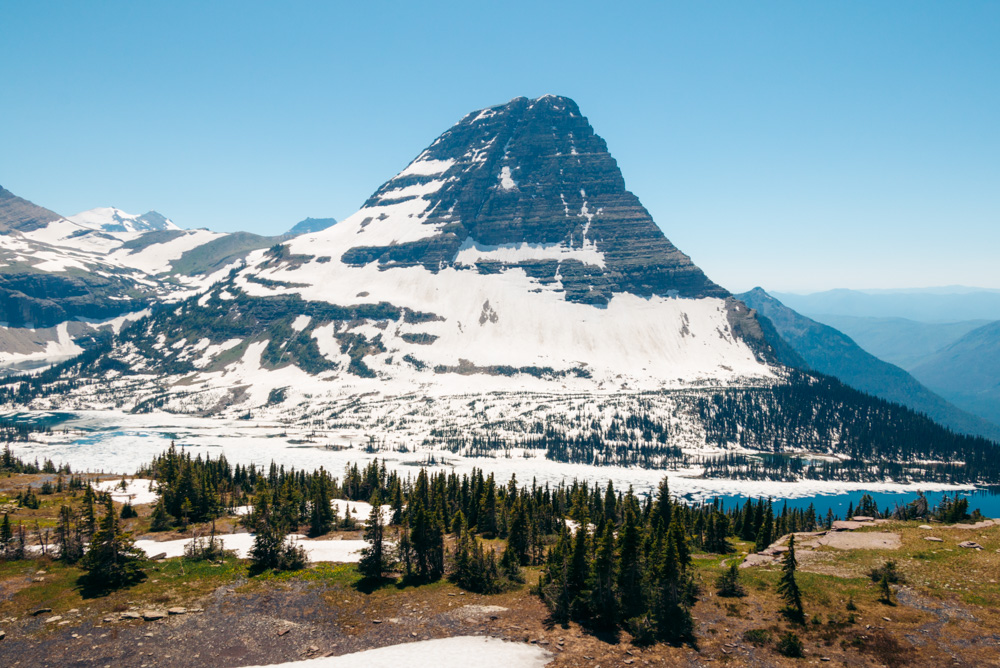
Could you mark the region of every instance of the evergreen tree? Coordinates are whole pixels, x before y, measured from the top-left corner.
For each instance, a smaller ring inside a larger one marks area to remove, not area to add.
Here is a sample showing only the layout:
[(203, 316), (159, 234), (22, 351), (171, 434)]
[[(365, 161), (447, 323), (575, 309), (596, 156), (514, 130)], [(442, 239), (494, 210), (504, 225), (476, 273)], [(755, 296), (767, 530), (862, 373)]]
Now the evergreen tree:
[(746, 595), (745, 589), (740, 583), (738, 565), (734, 559), (726, 570), (716, 579), (717, 595), (724, 597), (741, 597)]
[(81, 521), (81, 526), (86, 540), (90, 540), (93, 536), (97, 528), (97, 522), (95, 505), (96, 497), (92, 486), (87, 484), (84, 491), (84, 495), (82, 500)]
[(390, 568), (389, 560), (385, 549), (384, 536), (385, 527), (381, 511), (381, 498), (377, 490), (373, 494), (370, 501), (372, 509), (365, 527), (364, 536), (367, 546), (361, 551), (362, 555), (358, 565), (358, 570), (364, 578), (379, 580), (384, 579)]
[(654, 591), (652, 615), (655, 622), (658, 637), (673, 642), (689, 641), (693, 636), (693, 621), (687, 602), (686, 574), (681, 564), (674, 536), (669, 534), (666, 542), (659, 552), (660, 561), (654, 573)]
[(789, 538), (788, 550), (785, 554), (783, 562), (782, 573), (777, 586), (777, 591), (786, 604), (785, 613), (791, 619), (799, 623), (803, 623), (805, 618), (800, 591), (796, 581), (795, 574), (797, 567), (797, 562), (795, 554), (795, 537), (792, 533)]
[(59, 547), (59, 558), (66, 563), (75, 563), (83, 557), (84, 547), (78, 524), (74, 529), (74, 515), (71, 508), (65, 505), (60, 508), (58, 523), (56, 531), (57, 543)]
[(116, 589), (137, 582), (145, 577), (142, 570), (146, 555), (135, 546), (131, 534), (122, 530), (121, 526), (110, 495), (104, 495), (105, 514), (90, 543), (90, 547), (81, 561), (81, 565), (87, 572), (86, 577), (90, 585), (103, 589)]
[(613, 528), (611, 522), (607, 522), (603, 534), (598, 542), (588, 587), (590, 591), (590, 603), (591, 615), (597, 627), (605, 629), (613, 629), (618, 623), (618, 597), (615, 584), (615, 542)]
[(13, 533), (11, 527), (8, 513), (5, 513), (2, 523), (0, 523), (0, 553), (2, 553), (10, 543), (13, 537)]
[(258, 572), (266, 569), (281, 570), (298, 570), (303, 568), (309, 563), (304, 548), (287, 542), (287, 532), (282, 522), (273, 510), (269, 491), (262, 486), (255, 499), (250, 521), (255, 532), (254, 541), (249, 553), (253, 570)]
[(768, 502), (764, 515), (756, 536), (755, 551), (760, 552), (766, 549), (774, 541), (773, 533), (774, 521), (772, 508), (770, 502)]
[(173, 520), (169, 515), (166, 510), (162, 497), (160, 497), (154, 507), (151, 517), (150, 531), (157, 532), (168, 531), (171, 527)]
[(882, 576), (879, 582), (880, 596), (879, 601), (887, 605), (893, 605), (892, 594), (888, 572), (883, 572)]
[(314, 537), (324, 535), (330, 532), (333, 526), (333, 515), (329, 490), (325, 473), (321, 471), (314, 484), (313, 494), (310, 507), (310, 523), (309, 536)]
[(644, 609), (643, 585), (641, 553), (642, 535), (638, 520), (631, 506), (626, 504), (624, 520), (624, 524), (619, 532), (618, 553), (618, 561), (620, 565), (617, 578), (617, 587), (622, 604), (621, 615), (627, 620), (640, 615)]

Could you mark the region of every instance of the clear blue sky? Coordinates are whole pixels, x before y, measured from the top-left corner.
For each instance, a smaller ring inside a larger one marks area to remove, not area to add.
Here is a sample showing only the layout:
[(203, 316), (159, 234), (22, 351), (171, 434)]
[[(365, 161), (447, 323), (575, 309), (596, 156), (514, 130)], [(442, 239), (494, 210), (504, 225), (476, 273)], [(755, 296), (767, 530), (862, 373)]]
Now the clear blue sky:
[(46, 2), (5, 0), (0, 5), (0, 186), (64, 214), (109, 204), (137, 214), (153, 208), (185, 226), (277, 234), (306, 216), (343, 218), (464, 113), (521, 95), (563, 94), (576, 100), (618, 160), (627, 181), (671, 240), (718, 282), (736, 292), (759, 284), (773, 290), (806, 291), (838, 287), (885, 288), (956, 284), (1000, 287), (1000, 2), (741, 2), (731, 3), (491, 2)]

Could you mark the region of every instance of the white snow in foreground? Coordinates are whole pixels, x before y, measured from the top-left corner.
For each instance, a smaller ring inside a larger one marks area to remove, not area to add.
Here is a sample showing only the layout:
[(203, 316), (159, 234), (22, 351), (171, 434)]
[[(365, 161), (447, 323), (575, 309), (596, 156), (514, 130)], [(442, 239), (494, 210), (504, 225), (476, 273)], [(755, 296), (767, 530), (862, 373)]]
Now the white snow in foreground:
[[(290, 538), (305, 549), (310, 561), (317, 562), (357, 563), (361, 556), (360, 552), (367, 544), (362, 540), (328, 540), (310, 539), (298, 534), (292, 534)], [(183, 556), (185, 547), (195, 539), (184, 538), (175, 540), (159, 541), (144, 539), (136, 540), (134, 544), (150, 557), (165, 554), (167, 559)], [(255, 536), (246, 532), (236, 534), (216, 534), (216, 540), (222, 543), (224, 549), (233, 550), (239, 558), (248, 558)], [(204, 540), (208, 541), (208, 536), (201, 536)]]
[[(540, 668), (547, 665), (552, 659), (551, 653), (536, 645), (509, 642), (494, 638), (473, 636), (455, 637), (406, 643), (338, 656), (275, 664), (268, 668), (292, 667), (297, 668), (344, 668), (356, 666), (371, 668), (465, 668), (474, 664), (478, 668)], [(255, 666), (249, 668), (264, 668)]]
[(121, 489), (121, 479), (103, 481), (93, 485), (96, 491), (105, 492), (110, 492), (113, 500), (122, 503), (129, 502), (132, 506), (157, 503), (156, 483), (152, 480), (135, 478), (136, 479), (127, 479), (127, 486), (125, 490)]

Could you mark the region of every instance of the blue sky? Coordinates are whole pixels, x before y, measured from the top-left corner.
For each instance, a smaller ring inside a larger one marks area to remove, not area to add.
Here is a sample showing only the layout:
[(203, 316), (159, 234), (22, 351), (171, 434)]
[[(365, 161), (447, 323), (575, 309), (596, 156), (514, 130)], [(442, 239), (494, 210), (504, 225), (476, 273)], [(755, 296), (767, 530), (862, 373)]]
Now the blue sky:
[(465, 113), (521, 95), (563, 94), (575, 99), (617, 159), (628, 183), (672, 241), (718, 282), (737, 292), (759, 284), (772, 290), (807, 291), (839, 287), (888, 288), (959, 284), (1000, 287), (1000, 2), (679, 3), (517, 2), (502, 3), (40, 2), (4, 0), (0, 25), (0, 186), (64, 214), (109, 204), (137, 214), (153, 208), (186, 226), (277, 234), (306, 216), (346, 218), (378, 187)]

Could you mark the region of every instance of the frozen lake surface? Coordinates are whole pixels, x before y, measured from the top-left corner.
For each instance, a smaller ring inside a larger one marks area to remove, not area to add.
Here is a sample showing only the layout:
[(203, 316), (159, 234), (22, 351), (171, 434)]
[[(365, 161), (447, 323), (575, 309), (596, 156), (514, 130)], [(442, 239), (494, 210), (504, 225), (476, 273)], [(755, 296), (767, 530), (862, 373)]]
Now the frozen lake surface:
[[(671, 492), (689, 501), (704, 501), (720, 495), (728, 504), (740, 502), (747, 496), (768, 496), (805, 506), (812, 500), (824, 515), (828, 506), (841, 514), (865, 492), (878, 493), (880, 507), (893, 500), (909, 501), (919, 492), (974, 492), (974, 487), (927, 483), (912, 484), (821, 481), (780, 482), (699, 478), (700, 468), (661, 471), (629, 467), (594, 466), (550, 461), (541, 456), (465, 457), (415, 443), (406, 451), (373, 449), (369, 444), (373, 435), (358, 431), (316, 432), (307, 426), (157, 413), (135, 415), (108, 411), (66, 413), (11, 413), (2, 417), (47, 424), (53, 428), (53, 434), (39, 437), (39, 442), (10, 444), (16, 456), (67, 463), (76, 471), (131, 474), (173, 443), (186, 452), (214, 457), (224, 454), (232, 464), (269, 466), (272, 461), (285, 466), (308, 470), (324, 467), (338, 477), (346, 465), (355, 463), (362, 466), (376, 457), (403, 475), (415, 476), (420, 466), (469, 474), (475, 467), (493, 473), (502, 484), (515, 474), (520, 484), (556, 485), (576, 479), (605, 484), (610, 480), (622, 492), (631, 485), (640, 494), (655, 490), (664, 475), (669, 477)], [(1000, 496), (978, 493), (972, 507), (981, 507), (986, 516), (1000, 516)]]

